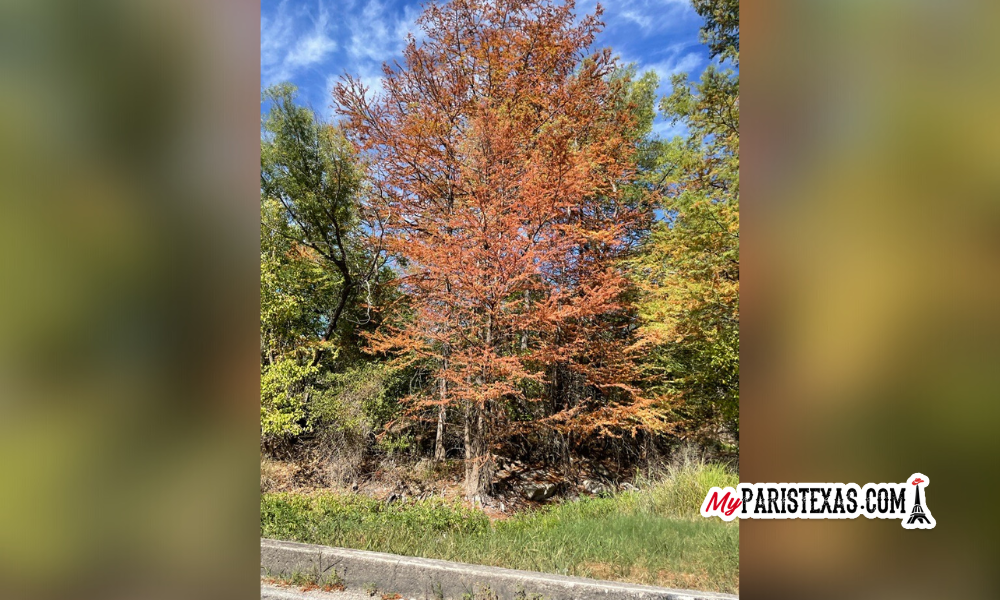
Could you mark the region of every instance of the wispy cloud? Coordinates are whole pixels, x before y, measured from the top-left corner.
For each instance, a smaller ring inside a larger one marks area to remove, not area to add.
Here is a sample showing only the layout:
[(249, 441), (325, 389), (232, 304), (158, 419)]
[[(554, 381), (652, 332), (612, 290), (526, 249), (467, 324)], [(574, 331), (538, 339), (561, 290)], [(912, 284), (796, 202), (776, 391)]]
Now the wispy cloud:
[[(342, 38), (343, 44), (341, 59), (335, 72), (328, 75), (324, 81), (328, 97), (344, 72), (356, 78), (368, 89), (368, 94), (379, 95), (382, 90), (383, 64), (400, 58), (410, 34), (419, 42), (423, 36), (415, 23), (421, 12), (420, 6), (415, 4), (393, 7), (381, 0), (368, 0), (364, 5), (352, 5), (352, 15), (346, 19), (345, 31), (349, 33)], [(334, 115), (331, 106), (327, 116)]]
[(639, 63), (639, 72), (644, 72), (652, 69), (657, 75), (660, 81), (661, 86), (668, 85), (672, 76), (681, 73), (690, 73), (697, 70), (704, 62), (704, 58), (699, 52), (690, 52), (651, 64), (645, 64)]
[[(289, 79), (302, 70), (322, 64), (337, 47), (337, 42), (330, 35), (334, 33), (327, 7), (322, 2), (318, 2), (315, 16), (302, 8), (294, 13), (290, 8), (287, 0), (282, 0), (273, 15), (262, 14), (261, 23), (261, 60), (262, 78), (266, 84)], [(308, 21), (305, 26), (297, 26), (302, 21)]]
[(612, 7), (605, 4), (605, 12), (604, 19), (610, 27), (620, 26), (630, 28), (639, 27), (643, 34), (648, 34), (667, 30), (673, 28), (681, 21), (695, 14), (689, 0), (620, 0)]
[(380, 64), (399, 55), (405, 45), (407, 34), (415, 32), (415, 21), (419, 14), (418, 6), (406, 6), (400, 13), (392, 14), (384, 3), (377, 0), (370, 0), (350, 22), (351, 37), (348, 52), (353, 59), (374, 62)]
[(337, 47), (336, 41), (329, 37), (329, 13), (321, 4), (318, 16), (315, 20), (313, 30), (299, 40), (294, 47), (285, 57), (285, 65), (290, 68), (306, 67), (315, 65), (323, 61), (330, 52), (334, 51)]
[(262, 12), (261, 19), (261, 59), (262, 75), (271, 70), (283, 62), (287, 48), (293, 39), (294, 33), (294, 19), (288, 8), (288, 0), (283, 0), (273, 14), (268, 15)]

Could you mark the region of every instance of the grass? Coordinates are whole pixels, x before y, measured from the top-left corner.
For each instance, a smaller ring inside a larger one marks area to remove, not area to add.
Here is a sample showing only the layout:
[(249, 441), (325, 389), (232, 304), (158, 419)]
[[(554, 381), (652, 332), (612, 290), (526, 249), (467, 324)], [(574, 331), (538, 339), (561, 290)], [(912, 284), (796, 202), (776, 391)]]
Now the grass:
[(690, 463), (668, 470), (660, 480), (643, 482), (639, 490), (604, 498), (590, 498), (554, 505), (491, 523), (482, 512), (438, 499), (388, 505), (367, 497), (318, 492), (307, 494), (274, 493), (261, 495), (261, 536), (265, 537), (512, 568), (660, 585), (737, 593), (739, 577), (739, 523), (700, 518), (698, 510), (710, 486), (735, 486), (738, 478), (721, 466)]
[(297, 571), (287, 576), (279, 575), (273, 577), (270, 573), (262, 578), (262, 582), (285, 587), (295, 586), (305, 591), (319, 590), (328, 592), (339, 591), (344, 591), (345, 587), (338, 574), (334, 571), (322, 576), (317, 573), (305, 573)]

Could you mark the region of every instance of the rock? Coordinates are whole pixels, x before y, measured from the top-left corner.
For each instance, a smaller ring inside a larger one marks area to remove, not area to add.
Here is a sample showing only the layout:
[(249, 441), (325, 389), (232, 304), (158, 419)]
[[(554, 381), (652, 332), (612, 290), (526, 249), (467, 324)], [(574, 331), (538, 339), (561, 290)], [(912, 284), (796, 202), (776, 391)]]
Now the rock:
[(598, 463), (593, 466), (593, 471), (600, 477), (606, 479), (610, 479), (612, 475), (610, 471), (603, 465)]
[(600, 495), (607, 494), (609, 490), (608, 486), (603, 483), (589, 479), (584, 479), (581, 486), (589, 493), (595, 495)]
[(551, 497), (556, 493), (557, 487), (555, 483), (527, 483), (522, 488), (522, 492), (527, 500), (538, 502), (542, 501)]

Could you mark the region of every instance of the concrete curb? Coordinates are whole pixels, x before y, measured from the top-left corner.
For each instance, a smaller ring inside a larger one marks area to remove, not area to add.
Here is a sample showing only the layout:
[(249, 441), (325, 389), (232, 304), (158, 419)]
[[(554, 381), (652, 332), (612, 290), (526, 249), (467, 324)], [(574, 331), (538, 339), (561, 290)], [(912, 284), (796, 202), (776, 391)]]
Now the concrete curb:
[[(285, 588), (273, 585), (269, 585), (262, 582), (261, 587), (261, 600), (373, 600), (369, 594), (360, 590), (328, 592), (318, 591), (304, 591), (293, 587)], [(374, 600), (379, 600), (380, 596), (376, 596)]]
[(472, 598), (479, 600), (706, 600), (738, 599), (736, 595), (664, 588), (459, 563), (446, 561), (272, 540), (261, 538), (261, 575), (289, 576), (295, 573), (314, 575), (319, 579), (330, 579), (334, 574), (349, 589), (377, 589), (380, 593), (397, 593), (406, 598), (421, 598), (429, 600), (460, 600)]

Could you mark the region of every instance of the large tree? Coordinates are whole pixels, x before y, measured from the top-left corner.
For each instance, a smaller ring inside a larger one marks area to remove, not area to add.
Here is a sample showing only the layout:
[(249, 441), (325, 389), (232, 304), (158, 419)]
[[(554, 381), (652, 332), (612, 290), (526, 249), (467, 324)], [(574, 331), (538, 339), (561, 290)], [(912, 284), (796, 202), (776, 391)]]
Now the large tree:
[(368, 173), (375, 187), (387, 248), (396, 257), (406, 309), (373, 336), (373, 348), (433, 364), (435, 387), (412, 398), (415, 409), (448, 408), (464, 418), (467, 496), (486, 497), (492, 481), (493, 446), (506, 435), (513, 402), (549, 397), (537, 389), (555, 389), (558, 373), (571, 374), (585, 393), (552, 409), (543, 424), (566, 431), (613, 434), (658, 425), (660, 413), (652, 400), (639, 394), (629, 350), (623, 293), (629, 286), (620, 261), (650, 216), (642, 207), (622, 192), (633, 173), (635, 112), (627, 101), (627, 78), (617, 77), (610, 51), (589, 51), (599, 27), (600, 11), (577, 20), (573, 3), (547, 0), (455, 0), (443, 5), (429, 5), (418, 21), (424, 39), (408, 41), (402, 65), (385, 66), (381, 94), (371, 95), (358, 80), (348, 77), (334, 91), (346, 132), (368, 164)]
[(294, 86), (283, 84), (266, 89), (261, 98), (271, 106), (262, 123), (261, 142), (261, 398), (262, 441), (277, 440), (302, 433), (309, 426), (308, 398), (318, 375), (337, 366), (342, 371), (357, 346), (356, 329), (366, 318), (368, 295), (381, 267), (381, 256), (372, 240), (361, 204), (362, 180), (352, 147), (334, 126), (321, 122), (311, 110), (296, 103)]
[(637, 280), (644, 291), (639, 307), (645, 322), (640, 333), (651, 350), (647, 364), (660, 380), (660, 390), (685, 398), (680, 416), (686, 418), (693, 428), (716, 437), (720, 426), (738, 439), (739, 393), (739, 76), (739, 29), (737, 0), (695, 0), (696, 10), (707, 19), (701, 34), (716, 61), (707, 67), (698, 82), (690, 82), (685, 73), (673, 76), (673, 92), (660, 103), (663, 115), (686, 126), (688, 134), (663, 144), (653, 167), (644, 176), (646, 182), (661, 193), (663, 218), (653, 230), (643, 253), (633, 263)]

